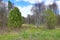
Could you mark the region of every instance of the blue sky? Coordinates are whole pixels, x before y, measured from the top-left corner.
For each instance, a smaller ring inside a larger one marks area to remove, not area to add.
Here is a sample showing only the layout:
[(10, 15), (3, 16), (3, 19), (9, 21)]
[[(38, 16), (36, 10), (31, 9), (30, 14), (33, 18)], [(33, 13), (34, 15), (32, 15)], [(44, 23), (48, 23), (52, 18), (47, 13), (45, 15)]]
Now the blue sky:
[[(13, 4), (14, 3), (15, 6), (18, 7), (22, 14), (22, 16), (26, 17), (28, 14), (32, 15), (31, 8), (34, 3), (40, 2), (44, 1), (46, 5), (51, 4), (52, 4), (55, 0), (14, 0), (10, 0)], [(60, 0), (57, 0), (56, 1), (56, 2), (58, 6), (59, 11), (60, 9)], [(6, 3), (8, 0), (4, 0)]]

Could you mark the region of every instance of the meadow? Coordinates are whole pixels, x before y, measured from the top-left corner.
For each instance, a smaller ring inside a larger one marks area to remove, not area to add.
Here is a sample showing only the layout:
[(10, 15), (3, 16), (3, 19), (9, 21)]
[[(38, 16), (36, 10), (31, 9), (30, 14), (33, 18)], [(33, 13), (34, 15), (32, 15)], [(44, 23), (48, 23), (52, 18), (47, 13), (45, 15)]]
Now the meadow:
[(34, 25), (25, 25), (24, 23), (23, 27), (20, 28), (19, 31), (15, 31), (15, 32), (11, 30), (6, 34), (4, 34), (0, 35), (0, 40), (60, 40), (60, 29), (56, 29), (50, 30), (43, 28), (45, 29), (39, 28), (35, 28)]

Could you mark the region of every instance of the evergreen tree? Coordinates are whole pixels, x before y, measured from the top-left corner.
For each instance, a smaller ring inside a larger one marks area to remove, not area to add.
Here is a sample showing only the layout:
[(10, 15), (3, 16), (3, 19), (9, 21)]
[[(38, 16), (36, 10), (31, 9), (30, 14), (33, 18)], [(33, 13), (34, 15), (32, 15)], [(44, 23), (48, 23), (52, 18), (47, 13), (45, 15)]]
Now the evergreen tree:
[(19, 12), (19, 10), (16, 6), (14, 9), (10, 11), (8, 18), (8, 26), (13, 27), (20, 27), (22, 24), (22, 19), (21, 12)]
[(12, 3), (9, 1), (8, 2), (8, 9), (9, 11), (14, 7)]

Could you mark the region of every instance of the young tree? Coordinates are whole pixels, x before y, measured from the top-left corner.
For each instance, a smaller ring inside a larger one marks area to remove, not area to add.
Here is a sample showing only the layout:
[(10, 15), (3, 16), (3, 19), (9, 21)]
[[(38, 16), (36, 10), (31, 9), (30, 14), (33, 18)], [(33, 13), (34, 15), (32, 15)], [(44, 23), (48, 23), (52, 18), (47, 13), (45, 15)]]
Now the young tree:
[(10, 11), (8, 18), (8, 26), (13, 27), (20, 27), (22, 24), (22, 19), (21, 12), (19, 12), (19, 10), (16, 6), (14, 9)]
[(46, 12), (46, 16), (47, 14), (46, 18), (46, 22), (48, 29), (54, 29), (57, 22), (56, 15), (53, 14), (55, 13), (51, 10), (49, 8)]

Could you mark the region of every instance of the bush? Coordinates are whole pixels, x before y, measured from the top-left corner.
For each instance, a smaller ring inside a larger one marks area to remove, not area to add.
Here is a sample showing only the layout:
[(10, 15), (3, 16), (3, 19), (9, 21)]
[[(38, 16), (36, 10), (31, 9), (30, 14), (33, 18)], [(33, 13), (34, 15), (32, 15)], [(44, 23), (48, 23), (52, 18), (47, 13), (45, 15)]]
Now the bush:
[(48, 29), (54, 29), (57, 22), (57, 20), (56, 16), (52, 10), (48, 9), (46, 12), (47, 14), (46, 18), (46, 22)]

